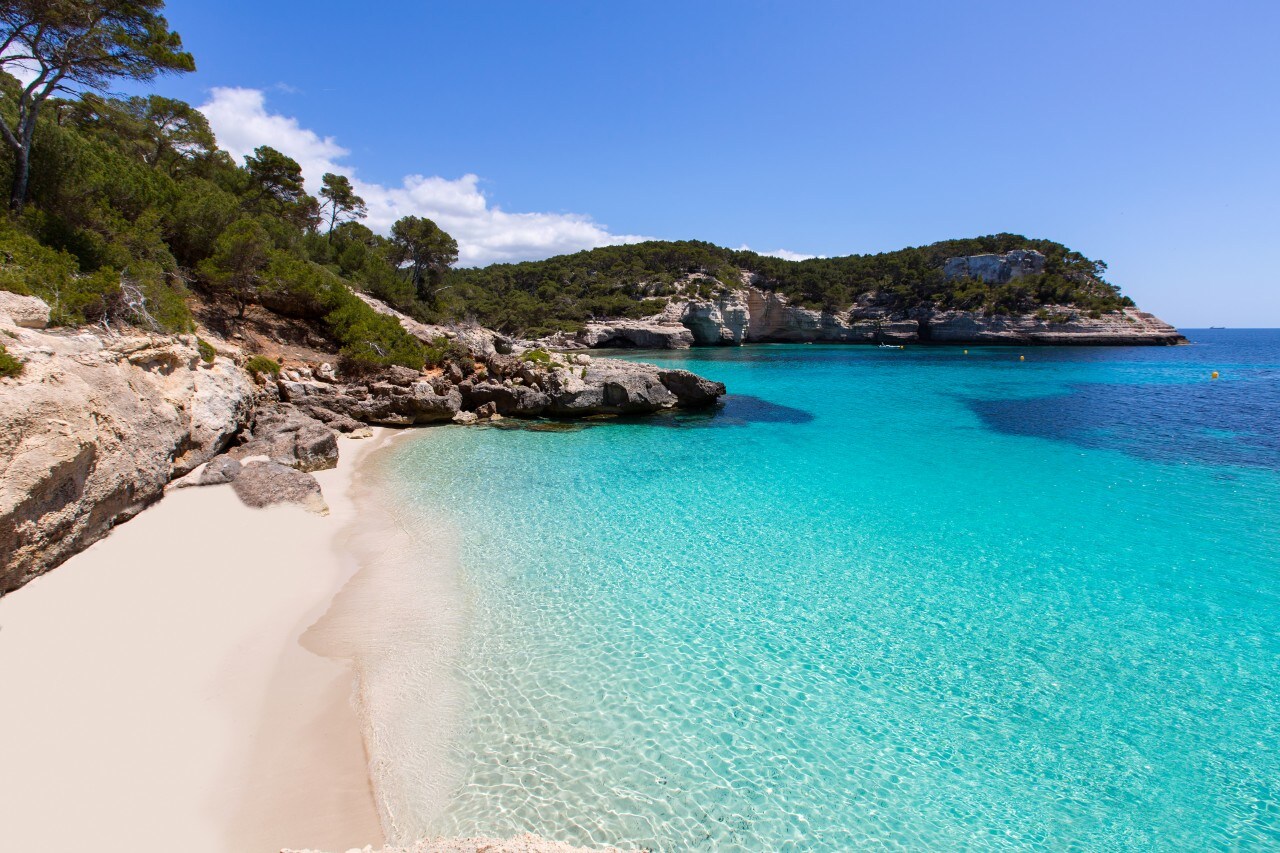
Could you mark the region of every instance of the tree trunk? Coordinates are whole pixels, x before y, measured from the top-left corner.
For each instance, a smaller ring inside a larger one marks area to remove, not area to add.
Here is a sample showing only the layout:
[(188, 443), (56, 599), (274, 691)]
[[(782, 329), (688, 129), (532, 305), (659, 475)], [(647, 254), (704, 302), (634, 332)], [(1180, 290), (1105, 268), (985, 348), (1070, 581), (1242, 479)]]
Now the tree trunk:
[(21, 213), (25, 205), (27, 196), (29, 180), (29, 150), (20, 150), (14, 151), (14, 173), (9, 205), (11, 210), (15, 213)]

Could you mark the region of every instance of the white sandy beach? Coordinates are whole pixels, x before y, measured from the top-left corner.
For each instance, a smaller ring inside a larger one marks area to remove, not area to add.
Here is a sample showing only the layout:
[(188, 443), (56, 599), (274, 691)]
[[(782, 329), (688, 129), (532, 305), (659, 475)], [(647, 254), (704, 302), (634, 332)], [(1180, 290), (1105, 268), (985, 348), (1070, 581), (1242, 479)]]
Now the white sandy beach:
[(357, 716), (351, 702), (351, 666), (309, 652), (298, 639), (321, 617), (355, 568), (336, 541), (355, 514), (349, 491), (359, 461), (387, 435), (382, 429), (371, 440), (340, 439), (340, 466), (317, 474), (332, 513), (324, 518), (290, 506), (253, 511), (240, 504), (228, 485), (177, 490), (60, 567), (0, 600), (0, 851), (276, 851), (284, 847), (341, 850), (382, 842)]

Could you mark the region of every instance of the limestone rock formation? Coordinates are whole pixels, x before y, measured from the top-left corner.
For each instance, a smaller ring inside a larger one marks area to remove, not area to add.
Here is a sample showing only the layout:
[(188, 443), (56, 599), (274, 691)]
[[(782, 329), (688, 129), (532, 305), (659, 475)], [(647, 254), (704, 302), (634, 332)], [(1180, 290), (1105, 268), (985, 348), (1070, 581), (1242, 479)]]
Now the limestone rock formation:
[(707, 381), (687, 371), (662, 369), (653, 365), (609, 359), (589, 359), (586, 365), (569, 356), (554, 356), (550, 364), (540, 365), (513, 357), (495, 356), (487, 360), (484, 376), (466, 379), (459, 387), (465, 407), (483, 417), (488, 408), (504, 416), (582, 417), (600, 414), (646, 414), (673, 408), (701, 408), (713, 405), (725, 392), (724, 384)]
[(6, 325), (32, 329), (43, 329), (48, 326), (50, 319), (50, 307), (37, 297), (21, 295), (6, 291), (0, 291), (0, 328)]
[(292, 503), (319, 514), (328, 514), (328, 507), (324, 500), (319, 482), (312, 475), (272, 461), (259, 461), (246, 464), (232, 482), (232, 488), (243, 503), (250, 507), (259, 508), (282, 503)]
[(693, 332), (678, 322), (669, 322), (661, 316), (646, 320), (623, 319), (614, 321), (588, 323), (583, 331), (575, 339), (586, 347), (601, 348), (679, 349), (691, 347), (696, 341)]
[(167, 488), (171, 489), (200, 486), (225, 484), (230, 482), (242, 471), (242, 466), (239, 460), (229, 455), (224, 454), (216, 457), (188, 474), (170, 483)]
[[(679, 349), (691, 346), (768, 342), (783, 343), (823, 342), (900, 344), (921, 342), (972, 343), (1125, 345), (1166, 345), (1186, 342), (1177, 330), (1150, 314), (1129, 308), (1092, 318), (1068, 306), (1048, 306), (1038, 313), (990, 317), (979, 311), (915, 311), (909, 317), (894, 316), (872, 304), (859, 304), (840, 312), (822, 311), (794, 305), (783, 295), (750, 284), (709, 299), (672, 298), (662, 313), (649, 319), (593, 323), (575, 337), (557, 336), (544, 342), (557, 348), (621, 346)], [(950, 275), (973, 277), (999, 284), (1043, 269), (1045, 257), (1038, 252), (1021, 250), (999, 255), (986, 255), (952, 259), (946, 264)]]
[(339, 452), (334, 430), (307, 414), (291, 406), (260, 407), (254, 415), (249, 439), (231, 451), (233, 457), (241, 460), (256, 456), (264, 456), (274, 462), (305, 472), (329, 469), (337, 465)]
[(934, 313), (922, 320), (921, 327), (928, 340), (936, 342), (966, 343), (1068, 345), (1145, 345), (1156, 344), (1169, 345), (1185, 343), (1185, 338), (1173, 327), (1149, 313), (1130, 308), (1093, 318), (1068, 308), (1050, 306), (1045, 311), (1046, 316), (1024, 315), (987, 317), (978, 312), (951, 311)]
[(226, 446), (248, 418), (255, 388), (248, 376), (226, 357), (207, 364), (201, 360), (193, 338), (144, 335), (110, 336), (89, 332), (44, 331), (15, 325), (7, 308), (0, 321), (7, 349), (26, 364), (21, 377), (0, 380), (0, 593), (14, 589), (85, 547), (162, 495), (165, 484), (208, 460)]
[(989, 284), (1003, 284), (1026, 275), (1041, 273), (1045, 270), (1046, 258), (1041, 252), (1034, 250), (1022, 249), (999, 254), (987, 254), (949, 258), (944, 262), (943, 273), (947, 281), (963, 278), (973, 278)]

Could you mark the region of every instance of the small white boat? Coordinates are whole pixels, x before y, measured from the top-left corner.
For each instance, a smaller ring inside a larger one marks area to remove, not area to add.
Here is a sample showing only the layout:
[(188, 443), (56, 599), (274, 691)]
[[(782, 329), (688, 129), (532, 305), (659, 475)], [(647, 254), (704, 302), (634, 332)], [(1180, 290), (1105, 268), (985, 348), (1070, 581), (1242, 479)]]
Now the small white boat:
[(879, 348), (895, 349), (900, 350), (904, 349), (904, 345), (892, 345), (884, 343), (880, 343)]

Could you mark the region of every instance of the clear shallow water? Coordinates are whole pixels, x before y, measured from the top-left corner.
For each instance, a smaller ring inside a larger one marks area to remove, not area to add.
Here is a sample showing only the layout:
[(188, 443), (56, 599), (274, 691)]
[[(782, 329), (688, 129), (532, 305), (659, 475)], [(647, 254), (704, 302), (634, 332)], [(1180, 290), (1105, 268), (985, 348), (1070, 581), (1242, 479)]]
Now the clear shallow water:
[(384, 454), (379, 475), (410, 523), (435, 524), (442, 514), (458, 530), (471, 622), (458, 672), (468, 695), (465, 732), (452, 748), (466, 773), (431, 830), (447, 835), (537, 833), (565, 841), (670, 850), (1023, 849), (1258, 849), (1280, 843), (1280, 332), (1203, 331), (1194, 347), (1147, 349), (962, 349), (771, 346), (644, 355), (725, 381), (734, 395), (718, 414), (603, 424), (567, 432), (449, 428), (429, 431)]

